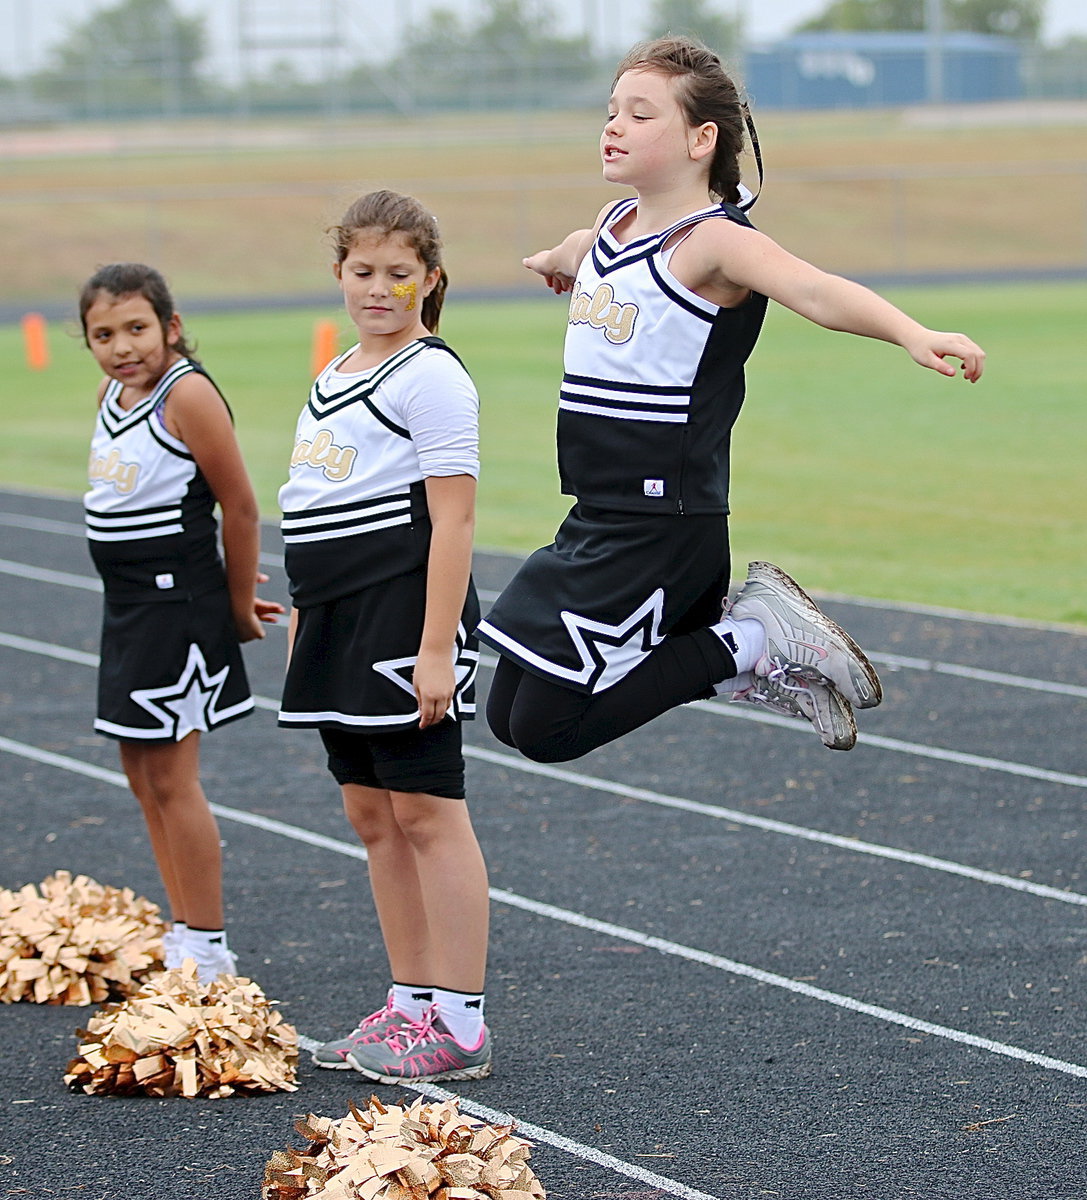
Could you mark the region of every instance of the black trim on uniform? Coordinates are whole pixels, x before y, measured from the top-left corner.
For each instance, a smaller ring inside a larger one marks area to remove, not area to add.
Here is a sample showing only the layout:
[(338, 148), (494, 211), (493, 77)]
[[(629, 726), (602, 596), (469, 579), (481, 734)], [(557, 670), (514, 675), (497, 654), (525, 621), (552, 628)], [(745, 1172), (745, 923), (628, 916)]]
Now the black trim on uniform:
[(716, 318), (717, 312), (708, 312), (696, 305), (686, 296), (679, 292), (670, 285), (660, 273), (654, 259), (650, 258), (646, 264), (654, 281), (662, 292), (678, 306), (687, 312), (709, 324), (713, 323)]
[(181, 359), (167, 370), (159, 380), (150, 394), (128, 411), (116, 407), (118, 398), (124, 387), (120, 380), (111, 380), (104, 394), (100, 407), (103, 424), (110, 436), (114, 438), (148, 418), (176, 382), (186, 374), (196, 371), (207, 376), (191, 360)]
[(564, 373), (563, 383), (579, 384), (584, 386), (599, 387), (610, 390), (663, 396), (674, 395), (681, 396), (690, 394), (691, 386), (675, 385), (657, 385), (616, 381)]
[[(183, 460), (195, 462), (194, 456), (189, 452), (179, 450), (176, 445), (172, 445), (164, 439), (155, 421), (148, 419), (148, 431), (155, 442), (164, 450)], [(179, 440), (174, 438), (175, 442)]]

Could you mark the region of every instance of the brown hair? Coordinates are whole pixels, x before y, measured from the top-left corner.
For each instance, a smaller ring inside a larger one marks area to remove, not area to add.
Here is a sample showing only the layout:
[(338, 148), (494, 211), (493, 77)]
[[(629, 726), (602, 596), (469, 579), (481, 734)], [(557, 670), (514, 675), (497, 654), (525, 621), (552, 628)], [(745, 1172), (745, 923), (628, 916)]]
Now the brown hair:
[[(149, 302), (159, 321), (165, 334), (168, 324), (176, 312), (173, 300), (164, 277), (154, 268), (139, 263), (121, 262), (100, 267), (82, 288), (79, 299), (79, 313), (85, 344), (87, 340), (86, 315), (100, 292), (104, 291), (116, 298), (139, 294)], [(180, 355), (198, 362), (182, 331), (173, 347)]]
[(434, 289), (423, 299), (421, 321), (431, 333), (437, 333), (440, 315), (448, 280), (442, 261), (442, 243), (436, 219), (421, 203), (412, 197), (387, 190), (379, 190), (362, 196), (350, 206), (339, 224), (330, 230), (338, 264), (342, 264), (361, 230), (376, 229), (386, 236), (396, 233), (404, 233), (428, 272), (438, 269), (440, 275)]
[(636, 44), (616, 67), (615, 84), (623, 73), (632, 70), (655, 71), (675, 80), (675, 96), (688, 125), (693, 126), (709, 122), (716, 125), (718, 132), (716, 149), (710, 165), (709, 186), (711, 192), (730, 203), (739, 203), (740, 159), (744, 149), (745, 126), (751, 133), (753, 149), (759, 158), (758, 145), (747, 104), (741, 98), (737, 84), (724, 69), (718, 56), (711, 50), (690, 38), (667, 36)]

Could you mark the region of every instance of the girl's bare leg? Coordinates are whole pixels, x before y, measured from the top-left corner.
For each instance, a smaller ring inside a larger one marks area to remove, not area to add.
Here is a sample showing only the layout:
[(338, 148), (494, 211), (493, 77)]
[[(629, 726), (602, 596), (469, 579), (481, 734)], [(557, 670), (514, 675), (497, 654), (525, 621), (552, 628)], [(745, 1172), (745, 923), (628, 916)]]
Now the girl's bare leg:
[(483, 991), (489, 930), (489, 903), (487, 871), (465, 801), (417, 793), (392, 793), (392, 801), (398, 824), (415, 854), (417, 876), (430, 936), (430, 982), (443, 989), (471, 993)]
[(414, 852), (396, 821), (389, 791), (356, 784), (343, 784), (342, 789), (345, 814), (367, 850), (371, 888), (393, 980), (403, 984), (433, 985), (427, 974), (429, 959), (429, 931), (419, 883)]
[(181, 920), (198, 929), (223, 929), (220, 834), (199, 779), (199, 732), (192, 732), (179, 743), (120, 743), (121, 761), (133, 791), (142, 807), (151, 843), (175, 920)]
[(463, 801), (417, 793), (396, 793), (350, 784), (343, 786), (345, 812), (368, 851), (371, 885), (393, 978), (400, 983), (434, 986), (465, 992), (481, 992), (485, 973), (489, 909), (486, 868)]

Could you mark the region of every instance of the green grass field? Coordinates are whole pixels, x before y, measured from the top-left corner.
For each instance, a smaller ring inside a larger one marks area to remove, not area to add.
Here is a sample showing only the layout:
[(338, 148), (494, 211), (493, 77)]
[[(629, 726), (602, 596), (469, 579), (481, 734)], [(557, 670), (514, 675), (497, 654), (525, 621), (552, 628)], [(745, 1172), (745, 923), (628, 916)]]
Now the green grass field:
[[(928, 325), (966, 330), (990, 351), (986, 377), (976, 387), (919, 369), (898, 348), (821, 330), (774, 306), (749, 371), (748, 399), (734, 438), (732, 491), (734, 558), (739, 570), (750, 556), (777, 560), (813, 588), (1087, 626), (1084, 517), (1087, 501), (1083, 454), (1087, 433), (1080, 354), (1087, 284), (897, 290), (890, 297)], [(472, 369), (483, 400), (483, 456), (478, 545), (524, 552), (548, 541), (568, 502), (558, 494), (554, 461), (554, 416), (566, 303), (546, 296), (537, 302), (450, 304), (442, 331)], [(305, 310), (197, 316), (187, 323), (207, 364), (229, 397), (264, 512), (273, 519), (298, 413), (307, 391), (313, 324), (330, 313)], [(26, 368), (19, 327), (0, 327), (0, 363), (10, 396), (0, 419), (0, 481), (7, 485), (72, 494), (81, 493), (98, 370), (73, 329), (50, 326), (51, 366), (42, 373)]]

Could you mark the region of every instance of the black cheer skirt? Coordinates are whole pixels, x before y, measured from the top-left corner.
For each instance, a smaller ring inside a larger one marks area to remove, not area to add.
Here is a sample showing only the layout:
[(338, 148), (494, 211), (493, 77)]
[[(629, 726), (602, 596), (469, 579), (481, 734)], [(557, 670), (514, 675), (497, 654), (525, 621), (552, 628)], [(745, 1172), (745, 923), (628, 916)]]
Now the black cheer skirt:
[(526, 560), (479, 626), (479, 639), (532, 673), (585, 693), (601, 692), (621, 680), (667, 635), (689, 632), (719, 620), (730, 571), (727, 516), (721, 515), (650, 516), (602, 511), (576, 504), (564, 520), (552, 544), (535, 552)]
[(104, 607), (95, 731), (120, 740), (147, 742), (177, 742), (194, 730), (204, 732), (248, 714), (254, 708), (226, 589), (220, 588), (190, 600), (127, 604), (107, 600)]
[[(338, 728), (363, 732), (402, 729), (418, 724), (420, 715), (411, 681), (425, 618), (426, 576), (422, 570), (401, 575), (341, 598), (297, 610), (297, 626), (279, 714), (279, 725), (286, 727)], [(449, 714), (458, 720), (473, 720), (475, 712), (475, 684), (479, 654), (475, 631), (480, 613), (474, 584), (470, 582), (457, 636), (455, 669), (457, 686)]]

